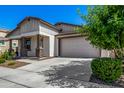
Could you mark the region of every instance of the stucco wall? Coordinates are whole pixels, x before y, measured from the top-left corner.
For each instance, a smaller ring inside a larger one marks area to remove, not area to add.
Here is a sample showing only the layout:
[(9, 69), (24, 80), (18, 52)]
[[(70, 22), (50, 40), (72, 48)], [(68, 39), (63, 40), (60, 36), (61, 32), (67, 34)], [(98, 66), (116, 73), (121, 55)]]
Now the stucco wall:
[(5, 45), (4, 46), (0, 46), (0, 54), (3, 53), (9, 49), (9, 41), (5, 41)]
[(59, 45), (58, 47), (59, 40), (56, 36), (55, 39), (55, 41), (54, 52), (55, 50), (54, 55), (57, 56), (59, 55), (58, 51), (59, 47), (58, 49)]
[(49, 55), (50, 57), (54, 57), (55, 55), (54, 51), (55, 52), (54, 48), (55, 46), (55, 36), (50, 36), (49, 39), (49, 46), (50, 44), (49, 48), (49, 52), (50, 50)]
[[(5, 41), (5, 45), (1, 46), (0, 47), (0, 54), (4, 52), (9, 49), (9, 42), (7, 41)], [(7, 33), (3, 32), (0, 32), (0, 37), (4, 37), (8, 34)]]
[(0, 37), (5, 37), (7, 34), (8, 33), (0, 32)]
[(43, 56), (49, 56), (49, 37), (44, 37), (43, 40)]
[[(4, 41), (5, 43), (5, 45), (1, 45), (0, 48), (0, 53), (2, 53), (6, 51), (8, 51), (9, 47), (9, 41)], [(12, 49), (16, 50), (16, 48), (18, 45), (18, 41), (17, 40), (13, 40), (12, 43), (12, 45), (13, 45), (13, 42), (14, 44), (15, 42), (17, 46), (14, 47), (14, 46), (12, 46), (14, 48)], [(0, 32), (0, 37), (4, 37), (8, 34), (6, 32)]]
[[(6, 51), (8, 51), (10, 44), (10, 42), (9, 41), (5, 41), (5, 45), (1, 46), (0, 47), (0, 53), (2, 53)], [(15, 40), (11, 42), (13, 43), (11, 44), (16, 43), (16, 44), (15, 48), (12, 44), (12, 47), (14, 50), (15, 51), (16, 51), (16, 47), (20, 46), (18, 45), (18, 41), (16, 40)]]
[(59, 33), (57, 32), (56, 31), (56, 30), (46, 26), (46, 25), (39, 23), (39, 29), (41, 34), (45, 34), (49, 36), (52, 35), (57, 35)]
[(66, 32), (64, 33), (71, 32), (75, 32), (75, 27), (77, 26), (73, 26), (64, 24), (60, 24), (60, 25), (55, 26), (63, 30), (60, 32), (63, 33)]

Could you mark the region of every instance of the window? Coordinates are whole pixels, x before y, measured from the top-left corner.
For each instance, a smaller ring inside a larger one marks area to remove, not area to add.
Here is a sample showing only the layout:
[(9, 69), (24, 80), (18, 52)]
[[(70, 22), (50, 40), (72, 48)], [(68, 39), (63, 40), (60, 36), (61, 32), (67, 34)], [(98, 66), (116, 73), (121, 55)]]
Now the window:
[(16, 43), (13, 43), (13, 47), (16, 47)]
[(3, 40), (0, 41), (0, 46), (5, 46), (5, 41)]
[(31, 39), (30, 38), (26, 38), (25, 41), (25, 49), (29, 51), (31, 50)]

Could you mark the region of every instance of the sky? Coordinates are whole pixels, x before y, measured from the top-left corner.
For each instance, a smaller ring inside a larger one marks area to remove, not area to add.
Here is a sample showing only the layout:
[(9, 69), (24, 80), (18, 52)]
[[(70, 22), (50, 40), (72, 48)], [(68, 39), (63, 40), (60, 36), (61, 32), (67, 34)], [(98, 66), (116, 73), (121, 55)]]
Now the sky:
[(12, 5), (5, 5), (7, 6), (3, 5), (4, 6), (0, 5), (0, 28), (7, 29), (11, 30), (15, 28), (17, 24), (27, 16), (31, 16), (40, 18), (52, 24), (54, 24), (58, 22), (63, 22), (75, 24), (83, 24), (84, 22), (80, 17), (77, 12), (77, 9), (80, 9), (83, 14), (86, 14), (87, 12), (87, 6), (81, 5), (83, 6), (79, 5), (56, 5), (58, 6), (54, 5), (38, 5), (40, 6), (36, 5), (14, 5), (16, 6)]

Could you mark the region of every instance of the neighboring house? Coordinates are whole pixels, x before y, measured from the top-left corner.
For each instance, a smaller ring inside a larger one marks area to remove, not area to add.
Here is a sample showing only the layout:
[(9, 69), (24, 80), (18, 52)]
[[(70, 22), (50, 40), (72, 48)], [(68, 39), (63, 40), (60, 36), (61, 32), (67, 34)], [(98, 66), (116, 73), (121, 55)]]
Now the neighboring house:
[(83, 38), (80, 34), (76, 33), (75, 32), (75, 27), (79, 27), (81, 26), (72, 24), (64, 23), (57, 23), (54, 25), (51, 24), (41, 19), (34, 17), (26, 17), (25, 19), (20, 22), (14, 30), (10, 32), (7, 36), (10, 40), (10, 49), (12, 49), (12, 47), (11, 45), (13, 40), (18, 40), (18, 52), (20, 57), (30, 56), (35, 57), (33, 56), (40, 57), (52, 57), (56, 56), (67, 57), (91, 57), (89, 58), (96, 57), (105, 56), (109, 56), (108, 51), (101, 50), (94, 47), (88, 42), (90, 41), (85, 40), (85, 35)]
[[(6, 38), (6, 35), (10, 32), (7, 30), (0, 29), (0, 54), (6, 51), (8, 51), (9, 47), (9, 38)], [(17, 46), (18, 46), (17, 41), (14, 40), (12, 46), (14, 50)]]
[(4, 52), (9, 49), (9, 39), (4, 37), (9, 33), (9, 31), (1, 29), (0, 30), (0, 54)]

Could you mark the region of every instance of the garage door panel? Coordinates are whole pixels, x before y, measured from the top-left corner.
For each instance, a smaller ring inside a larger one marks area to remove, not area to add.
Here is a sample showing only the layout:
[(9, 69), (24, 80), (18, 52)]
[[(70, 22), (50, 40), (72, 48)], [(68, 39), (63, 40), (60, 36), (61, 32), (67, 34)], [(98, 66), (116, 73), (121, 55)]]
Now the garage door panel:
[(60, 47), (61, 45), (60, 52), (60, 56), (67, 57), (99, 57), (100, 53), (99, 49), (94, 48), (89, 42), (84, 39), (86, 38), (78, 37), (75, 37), (71, 38), (64, 38), (60, 40), (60, 45), (61, 43)]

